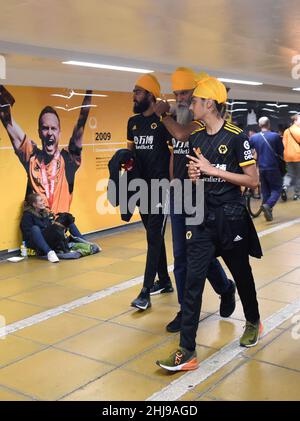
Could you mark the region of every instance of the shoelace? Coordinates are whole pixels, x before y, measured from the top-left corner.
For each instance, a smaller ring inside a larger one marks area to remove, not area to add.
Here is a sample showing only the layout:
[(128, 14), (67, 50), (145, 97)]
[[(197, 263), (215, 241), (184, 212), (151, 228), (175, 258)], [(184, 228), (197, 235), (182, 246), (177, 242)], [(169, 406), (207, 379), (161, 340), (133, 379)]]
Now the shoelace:
[(247, 330), (252, 330), (250, 331), (255, 330), (258, 329), (256, 328), (258, 327), (250, 322), (246, 322), (246, 324), (242, 327), (245, 328), (245, 332)]

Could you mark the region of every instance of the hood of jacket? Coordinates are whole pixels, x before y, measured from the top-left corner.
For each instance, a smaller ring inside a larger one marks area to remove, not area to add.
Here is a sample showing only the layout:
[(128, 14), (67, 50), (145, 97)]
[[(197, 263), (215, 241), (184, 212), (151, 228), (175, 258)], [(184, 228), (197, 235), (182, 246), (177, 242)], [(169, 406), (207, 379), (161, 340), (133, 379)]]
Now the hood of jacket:
[(50, 217), (50, 216), (49, 212), (45, 209), (39, 212), (37, 211), (31, 206), (25, 203), (23, 211), (29, 212), (36, 216), (37, 217), (42, 219), (43, 218), (48, 217), (46, 216)]

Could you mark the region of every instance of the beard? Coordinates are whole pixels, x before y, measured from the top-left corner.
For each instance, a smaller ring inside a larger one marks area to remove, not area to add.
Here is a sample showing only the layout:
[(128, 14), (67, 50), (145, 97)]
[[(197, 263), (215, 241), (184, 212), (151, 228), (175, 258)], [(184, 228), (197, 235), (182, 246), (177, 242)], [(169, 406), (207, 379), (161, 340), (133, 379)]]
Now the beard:
[(193, 114), (189, 109), (189, 105), (179, 104), (176, 107), (176, 120), (179, 124), (184, 125), (185, 125), (192, 121), (193, 119)]
[(140, 114), (146, 111), (149, 107), (150, 106), (150, 102), (148, 98), (144, 98), (141, 102), (134, 102), (133, 111), (136, 114)]

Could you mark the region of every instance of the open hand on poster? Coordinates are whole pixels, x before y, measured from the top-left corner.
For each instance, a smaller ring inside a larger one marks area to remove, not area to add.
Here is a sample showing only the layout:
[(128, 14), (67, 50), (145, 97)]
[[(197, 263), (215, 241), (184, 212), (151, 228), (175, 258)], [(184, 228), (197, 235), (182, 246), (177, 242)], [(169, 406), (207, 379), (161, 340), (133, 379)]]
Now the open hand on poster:
[(11, 117), (10, 107), (14, 104), (15, 101), (13, 97), (6, 88), (2, 85), (0, 85), (0, 118), (2, 122), (5, 127), (9, 124), (12, 124)]

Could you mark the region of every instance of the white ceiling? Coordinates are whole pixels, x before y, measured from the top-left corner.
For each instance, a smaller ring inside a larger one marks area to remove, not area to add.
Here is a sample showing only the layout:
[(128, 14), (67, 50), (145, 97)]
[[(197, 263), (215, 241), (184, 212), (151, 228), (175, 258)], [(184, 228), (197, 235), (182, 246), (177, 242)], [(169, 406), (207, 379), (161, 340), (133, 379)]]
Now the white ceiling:
[(109, 0), (0, 0), (0, 51), (7, 59), (7, 83), (27, 85), (61, 86), (78, 88), (91, 87), (103, 90), (131, 90), (137, 75), (122, 72), (75, 68), (61, 64), (61, 60), (81, 60), (149, 68), (156, 71), (165, 92), (170, 91), (169, 74), (178, 66), (190, 66), (197, 70), (206, 70), (218, 76), (260, 81), (268, 86), (253, 88), (232, 87), (230, 95), (247, 99), (268, 99), (300, 102), (300, 93), (292, 92), (291, 87), (300, 87), (300, 81), (292, 78), (292, 57), (300, 53), (300, 13), (299, 0)]

